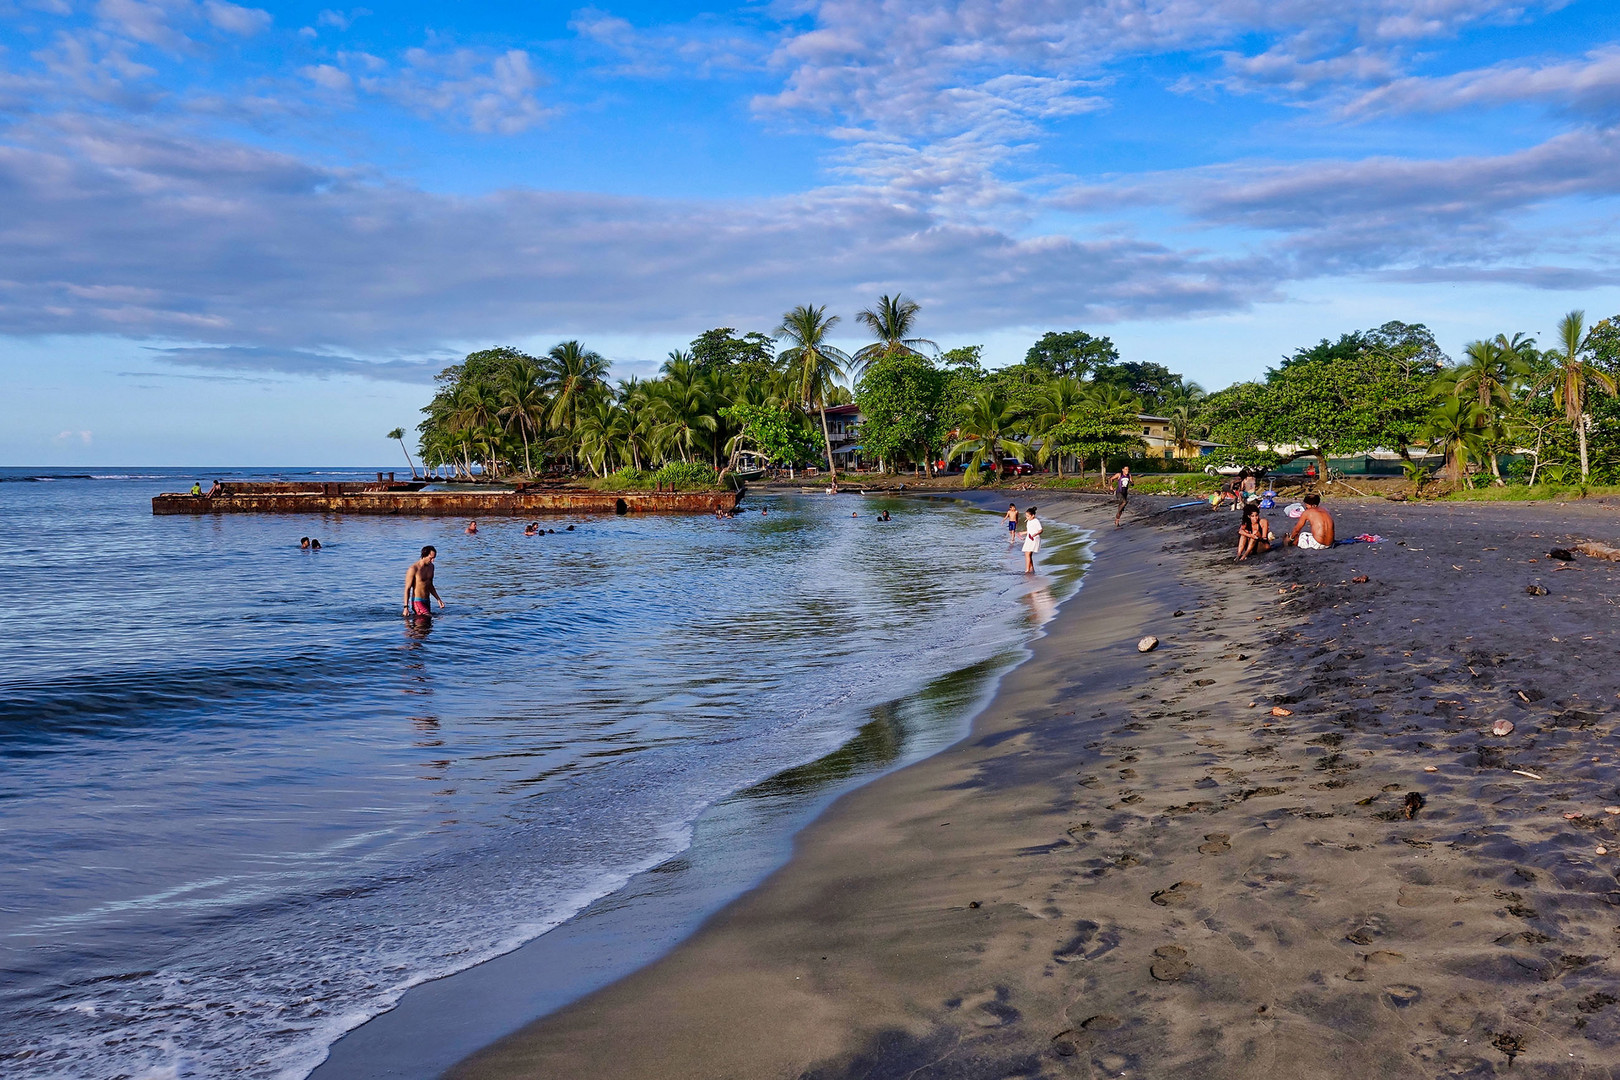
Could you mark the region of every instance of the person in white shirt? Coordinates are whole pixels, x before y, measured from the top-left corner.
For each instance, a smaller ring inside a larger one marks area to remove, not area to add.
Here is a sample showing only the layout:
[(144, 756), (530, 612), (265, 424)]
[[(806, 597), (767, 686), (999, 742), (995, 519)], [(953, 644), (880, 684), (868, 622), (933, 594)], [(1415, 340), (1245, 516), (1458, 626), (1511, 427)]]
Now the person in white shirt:
[(1034, 554), (1040, 550), (1040, 538), (1043, 531), (1043, 526), (1036, 515), (1036, 507), (1032, 506), (1026, 510), (1025, 538), (1022, 549), (1026, 560), (1026, 574), (1034, 572), (1033, 560)]

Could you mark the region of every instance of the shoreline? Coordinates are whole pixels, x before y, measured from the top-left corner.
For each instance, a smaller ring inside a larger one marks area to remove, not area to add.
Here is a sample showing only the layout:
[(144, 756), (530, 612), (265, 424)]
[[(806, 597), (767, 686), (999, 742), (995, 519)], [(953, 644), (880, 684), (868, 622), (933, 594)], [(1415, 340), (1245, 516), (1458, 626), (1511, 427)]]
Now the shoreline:
[[(1620, 817), (1603, 812), (1617, 790), (1613, 605), (1620, 601), (1620, 564), (1547, 561), (1546, 550), (1584, 538), (1612, 541), (1619, 526), (1610, 503), (1566, 507), (1541, 504), (1336, 504), (1341, 533), (1383, 532), (1386, 542), (1230, 563), (1231, 515), (1203, 514), (1160, 527), (1103, 530), (1089, 579), (1000, 688), (962, 743), (845, 795), (797, 836), (792, 860), (659, 961), (477, 1053), (447, 1074), (460, 1080), (553, 1076), (770, 1077), (1285, 1076), (1310, 1060), (1313, 1076), (1607, 1076), (1620, 1062), (1620, 1010), (1613, 992)], [(1108, 504), (1090, 499), (1060, 518), (1083, 526)], [(1162, 638), (1155, 653), (1135, 651), (1143, 632)], [(1511, 717), (1518, 730), (1498, 739), (1490, 724)]]
[[(1027, 660), (1031, 645), (1047, 632), (1048, 620), (1029, 639), (983, 660), (930, 679), (905, 696), (874, 706), (851, 738), (820, 758), (787, 768), (712, 805), (693, 824), (690, 842), (672, 857), (637, 872), (554, 927), (507, 952), (451, 974), (412, 986), (394, 1007), (349, 1030), (329, 1048), (327, 1058), (310, 1073), (311, 1080), (370, 1080), (377, 1077), (435, 1077), (470, 1053), (654, 962), (696, 932), (709, 917), (754, 888), (790, 859), (795, 837), (841, 796), (935, 754), (967, 736), (972, 719), (988, 704), (1001, 680)], [(1075, 528), (1071, 575), (1090, 564), (1088, 530)], [(955, 492), (928, 492), (932, 496), (982, 509)], [(1084, 588), (1076, 579), (1058, 610)]]

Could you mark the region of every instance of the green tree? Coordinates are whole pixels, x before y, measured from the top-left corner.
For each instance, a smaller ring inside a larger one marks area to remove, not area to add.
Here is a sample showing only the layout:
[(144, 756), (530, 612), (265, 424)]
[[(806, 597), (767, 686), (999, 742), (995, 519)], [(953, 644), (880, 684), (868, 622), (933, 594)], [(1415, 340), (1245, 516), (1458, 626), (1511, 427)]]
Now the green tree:
[(1099, 386), (1111, 386), (1135, 395), (1141, 402), (1145, 410), (1156, 412), (1164, 408), (1167, 399), (1184, 392), (1183, 378), (1159, 363), (1133, 362), (1104, 362), (1095, 366), (1092, 381)]
[(906, 455), (922, 464), (927, 475), (933, 476), (933, 454), (947, 438), (949, 429), (945, 412), (947, 376), (926, 358), (914, 354), (894, 353), (881, 356), (867, 368), (856, 388), (855, 400), (861, 415), (860, 437), (865, 454), (893, 464)]
[(1086, 462), (1095, 456), (1104, 472), (1109, 457), (1141, 451), (1146, 445), (1136, 432), (1137, 404), (1134, 398), (1115, 392), (1111, 394), (1088, 393), (1081, 403), (1062, 421), (1053, 425), (1043, 433), (1043, 438), (1051, 443), (1051, 453), (1069, 454), (1079, 458), (1083, 477)]
[(721, 327), (707, 331), (691, 342), (690, 357), (700, 373), (712, 376), (716, 373), (742, 367), (751, 377), (758, 378), (774, 370), (776, 365), (775, 342), (768, 336), (752, 331), (739, 337), (732, 327)]
[(387, 433), (386, 438), (398, 441), (411, 469), (413, 481), (417, 476), (417, 471), (408, 449), (406, 447), (404, 442), (405, 428), (397, 427)]
[(541, 376), (539, 369), (533, 364), (526, 360), (509, 365), (504, 371), (496, 389), (500, 400), (497, 416), (507, 431), (518, 431), (523, 442), (525, 475), (532, 476), (531, 437), (538, 436), (545, 422), (550, 404), (539, 384)]
[(982, 464), (988, 462), (993, 471), (998, 471), (1003, 452), (1022, 462), (1029, 454), (1025, 443), (1013, 437), (1014, 409), (1000, 394), (990, 388), (983, 388), (968, 402), (964, 417), (958, 429), (958, 441), (946, 454), (948, 461), (964, 454), (971, 454), (964, 475), (964, 487), (978, 481)]
[(1582, 485), (1587, 484), (1589, 477), (1587, 397), (1590, 387), (1596, 387), (1613, 396), (1617, 389), (1616, 378), (1585, 358), (1591, 344), (1589, 336), (1585, 331), (1583, 311), (1575, 310), (1563, 316), (1558, 325), (1558, 346), (1545, 355), (1555, 365), (1557, 377), (1554, 386), (1554, 395), (1577, 434)]
[(820, 442), (802, 420), (803, 414), (779, 403), (765, 404), (739, 403), (726, 407), (725, 412), (739, 430), (733, 441), (733, 451), (751, 449), (763, 454), (771, 464), (796, 467), (816, 458)]
[(864, 309), (856, 315), (857, 320), (871, 332), (876, 340), (856, 352), (853, 358), (855, 374), (859, 375), (881, 356), (907, 354), (920, 356), (922, 346), (937, 351), (937, 343), (916, 335), (916, 324), (920, 309), (919, 304), (897, 293), (893, 297), (884, 294), (875, 307)]
[(1119, 352), (1108, 337), (1094, 337), (1085, 331), (1074, 330), (1065, 332), (1048, 332), (1035, 342), (1027, 352), (1024, 363), (1040, 367), (1054, 377), (1083, 378), (1096, 367), (1119, 362)]
[(546, 418), (546, 425), (558, 431), (572, 463), (577, 464), (575, 432), (580, 414), (605, 392), (609, 361), (576, 340), (570, 340), (554, 346), (538, 364), (539, 384), (551, 401)]
[(1064, 376), (1052, 380), (1044, 389), (1032, 431), (1042, 439), (1037, 458), (1042, 465), (1055, 458), (1057, 475), (1060, 480), (1063, 474), (1063, 458), (1069, 451), (1059, 449), (1057, 442), (1051, 437), (1051, 433), (1074, 417), (1093, 400), (1089, 387), (1076, 377)]
[(1462, 485), (1467, 460), (1471, 457), (1477, 458), (1485, 452), (1486, 443), (1481, 430), (1485, 421), (1484, 410), (1474, 401), (1453, 397), (1442, 400), (1431, 412), (1424, 433), (1431, 450), (1437, 449), (1446, 456), (1446, 471), (1454, 486)]
[(836, 379), (842, 376), (845, 364), (849, 363), (849, 356), (827, 342), (831, 329), (840, 321), (838, 316), (827, 316), (825, 306), (799, 305), (786, 313), (776, 332), (778, 338), (790, 342), (790, 347), (782, 352), (780, 358), (788, 373), (794, 398), (808, 409), (818, 409), (832, 485), (836, 487), (837, 477), (825, 412)]

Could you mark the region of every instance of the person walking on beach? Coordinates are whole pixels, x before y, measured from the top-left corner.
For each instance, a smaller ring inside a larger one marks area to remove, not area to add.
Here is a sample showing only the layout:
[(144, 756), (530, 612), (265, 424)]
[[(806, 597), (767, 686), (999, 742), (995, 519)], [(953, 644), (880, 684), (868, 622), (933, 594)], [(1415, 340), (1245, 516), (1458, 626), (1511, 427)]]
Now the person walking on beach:
[(434, 584), (434, 565), (436, 557), (436, 549), (431, 545), (421, 548), (420, 558), (408, 568), (405, 580), (403, 615), (413, 620), (418, 619), (431, 620), (432, 615), (429, 598), (437, 599), (441, 613), (445, 605)]
[(1022, 549), (1025, 556), (1026, 566), (1025, 573), (1031, 575), (1034, 571), (1033, 560), (1034, 554), (1040, 550), (1040, 539), (1044, 527), (1036, 515), (1037, 508), (1031, 505), (1026, 512), (1025, 537)]
[(1116, 512), (1114, 523), (1116, 528), (1120, 527), (1120, 520), (1128, 500), (1131, 481), (1130, 465), (1123, 465), (1118, 473), (1109, 478), (1114, 486), (1116, 505)]
[(1008, 534), (1008, 540), (1009, 544), (1015, 540), (1017, 533), (1018, 516), (1019, 516), (1016, 504), (1010, 504), (1006, 512), (1003, 516), (1005, 521)]
[(1312, 492), (1303, 496), (1304, 510), (1294, 527), (1284, 540), (1285, 545), (1294, 545), (1303, 550), (1323, 550), (1333, 547), (1335, 540), (1334, 522), (1331, 515), (1320, 507), (1321, 498), (1318, 493)]

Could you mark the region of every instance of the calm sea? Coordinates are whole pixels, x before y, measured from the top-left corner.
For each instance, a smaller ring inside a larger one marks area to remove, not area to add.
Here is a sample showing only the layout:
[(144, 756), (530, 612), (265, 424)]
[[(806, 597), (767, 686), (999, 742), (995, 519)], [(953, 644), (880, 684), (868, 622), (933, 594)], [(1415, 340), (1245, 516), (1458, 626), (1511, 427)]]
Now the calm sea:
[[(515, 948), (682, 850), (704, 809), (745, 790), (769, 795), (773, 776), (840, 751), (883, 705), (917, 694), (944, 675), (1012, 657), (1078, 582), (1085, 546), (1076, 532), (1049, 526), (1042, 578), (1026, 580), (995, 516), (954, 504), (839, 496), (750, 496), (740, 517), (553, 519), (554, 533), (524, 539), (520, 522), (491, 519), (472, 537), (455, 520), (347, 517), (152, 517), (150, 496), (221, 476), (309, 476), (298, 471), (0, 470), (0, 535), (6, 538), (0, 678), (0, 1074), (72, 1078), (305, 1077), (342, 1033), (390, 1007), (408, 988)], [(438, 546), (438, 583), (450, 606), (425, 634), (398, 618), (403, 573), (419, 546)], [(892, 765), (960, 736), (966, 707), (889, 756)], [(300, 551), (301, 535), (320, 538), (320, 552)]]

